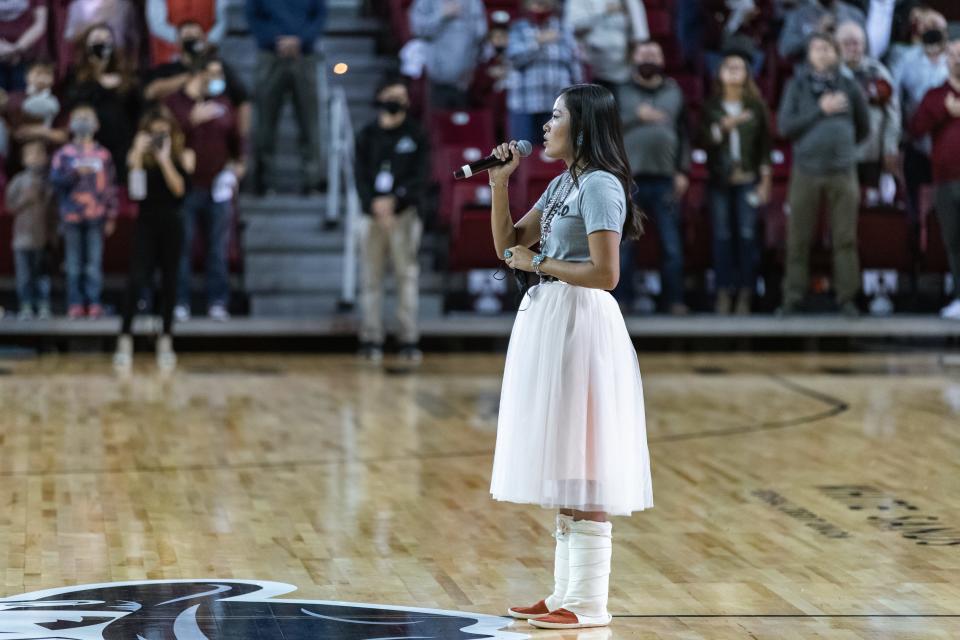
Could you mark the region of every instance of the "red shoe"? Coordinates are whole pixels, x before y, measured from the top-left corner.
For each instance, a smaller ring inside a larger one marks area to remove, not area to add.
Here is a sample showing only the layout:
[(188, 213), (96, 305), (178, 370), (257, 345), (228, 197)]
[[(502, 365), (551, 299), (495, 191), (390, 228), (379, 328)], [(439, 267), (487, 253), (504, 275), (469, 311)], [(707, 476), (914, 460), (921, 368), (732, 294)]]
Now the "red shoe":
[(585, 619), (581, 620), (575, 613), (565, 609), (561, 608), (552, 612), (545, 616), (529, 620), (529, 623), (535, 627), (549, 629), (574, 629), (592, 627), (600, 627), (609, 625), (612, 619), (609, 615), (602, 618), (590, 619)]
[(71, 305), (68, 310), (68, 318), (73, 320), (78, 319), (84, 318), (86, 314), (84, 309), (82, 305)]
[(544, 616), (550, 613), (550, 612), (546, 605), (545, 600), (542, 600), (531, 607), (512, 607), (508, 610), (508, 614), (515, 619), (527, 620)]
[(105, 313), (103, 307), (98, 304), (93, 304), (89, 306), (87, 312), (87, 316), (91, 319), (96, 319), (104, 317)]

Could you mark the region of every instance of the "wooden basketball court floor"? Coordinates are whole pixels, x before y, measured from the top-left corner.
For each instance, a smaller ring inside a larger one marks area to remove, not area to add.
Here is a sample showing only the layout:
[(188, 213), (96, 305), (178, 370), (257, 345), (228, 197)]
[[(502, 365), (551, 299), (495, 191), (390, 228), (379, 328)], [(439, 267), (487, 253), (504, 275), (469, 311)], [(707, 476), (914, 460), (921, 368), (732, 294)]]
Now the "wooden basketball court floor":
[[(345, 356), (186, 355), (173, 377), (159, 378), (145, 355), (128, 381), (113, 376), (106, 356), (89, 355), (0, 360), (0, 566), (6, 602), (23, 602), (23, 593), (97, 583), (202, 579), (211, 584), (245, 580), (277, 581), (297, 588), (285, 598), (431, 609), (501, 616), (509, 604), (535, 602), (552, 586), (552, 514), (537, 508), (491, 502), (488, 490), (503, 355), (431, 355), (417, 373), (366, 367)], [(777, 638), (960, 638), (960, 371), (945, 365), (936, 353), (891, 355), (642, 354), (656, 508), (615, 522), (610, 607), (616, 618), (609, 629), (577, 632), (536, 631), (522, 622), (503, 629), (537, 638)], [(93, 638), (68, 630), (84, 622), (49, 622), (47, 635), (10, 634), (10, 606), (0, 599), (0, 638)], [(247, 638), (344, 637), (484, 637), (369, 630), (363, 635), (273, 635), (262, 628), (221, 637)], [(208, 635), (142, 635), (143, 638), (214, 638)]]

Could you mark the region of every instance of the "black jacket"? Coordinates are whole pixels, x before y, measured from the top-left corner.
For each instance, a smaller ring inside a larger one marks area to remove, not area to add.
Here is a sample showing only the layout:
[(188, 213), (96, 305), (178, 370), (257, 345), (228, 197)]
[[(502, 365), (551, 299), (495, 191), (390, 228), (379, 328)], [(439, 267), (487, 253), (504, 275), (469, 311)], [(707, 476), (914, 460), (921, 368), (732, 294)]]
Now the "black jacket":
[[(382, 129), (376, 120), (364, 127), (356, 137), (355, 146), (355, 170), (358, 192), (363, 213), (369, 215), (373, 197), (391, 194), (397, 197), (397, 213), (410, 206), (417, 208), (421, 216), (425, 213), (425, 198), (431, 175), (429, 145), (428, 140), (418, 124), (409, 117), (399, 128), (389, 130)], [(384, 170), (393, 176), (392, 189), (388, 192), (378, 192), (376, 187), (377, 175)]]

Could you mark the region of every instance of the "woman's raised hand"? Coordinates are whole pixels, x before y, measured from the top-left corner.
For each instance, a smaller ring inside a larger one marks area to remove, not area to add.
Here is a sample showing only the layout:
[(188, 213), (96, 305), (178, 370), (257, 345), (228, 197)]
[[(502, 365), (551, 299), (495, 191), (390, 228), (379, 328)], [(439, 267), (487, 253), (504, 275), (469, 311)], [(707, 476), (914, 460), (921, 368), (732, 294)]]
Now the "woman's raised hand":
[(499, 159), (504, 160), (512, 155), (512, 159), (507, 163), (503, 165), (489, 169), (488, 173), (491, 184), (502, 185), (506, 185), (510, 177), (518, 167), (521, 157), (515, 140), (512, 140), (508, 143), (503, 143), (494, 148), (491, 153)]

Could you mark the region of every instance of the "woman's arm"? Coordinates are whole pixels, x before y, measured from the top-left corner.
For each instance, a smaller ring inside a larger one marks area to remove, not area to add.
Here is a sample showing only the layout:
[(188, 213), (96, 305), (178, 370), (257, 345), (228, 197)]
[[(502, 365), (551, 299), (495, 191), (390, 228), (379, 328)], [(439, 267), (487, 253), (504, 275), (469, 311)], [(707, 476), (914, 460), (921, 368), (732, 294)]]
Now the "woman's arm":
[[(619, 253), (620, 233), (613, 231), (596, 231), (588, 236), (590, 260), (585, 262), (564, 261), (548, 258), (541, 263), (540, 272), (555, 277), (564, 282), (577, 286), (607, 290), (612, 290), (618, 285), (620, 273), (620, 257)], [(513, 256), (505, 262), (512, 268), (530, 272), (535, 272), (531, 262), (535, 254), (527, 247), (519, 245), (511, 248)]]
[(520, 157), (515, 141), (498, 145), (492, 153), (502, 160), (512, 153), (513, 158), (509, 163), (490, 169), (488, 175), (492, 191), (491, 210), (491, 225), (493, 239), (498, 259), (503, 259), (505, 250), (516, 245), (531, 246), (540, 240), (540, 209), (533, 208), (514, 225), (510, 212), (508, 185), (510, 177), (519, 165)]

